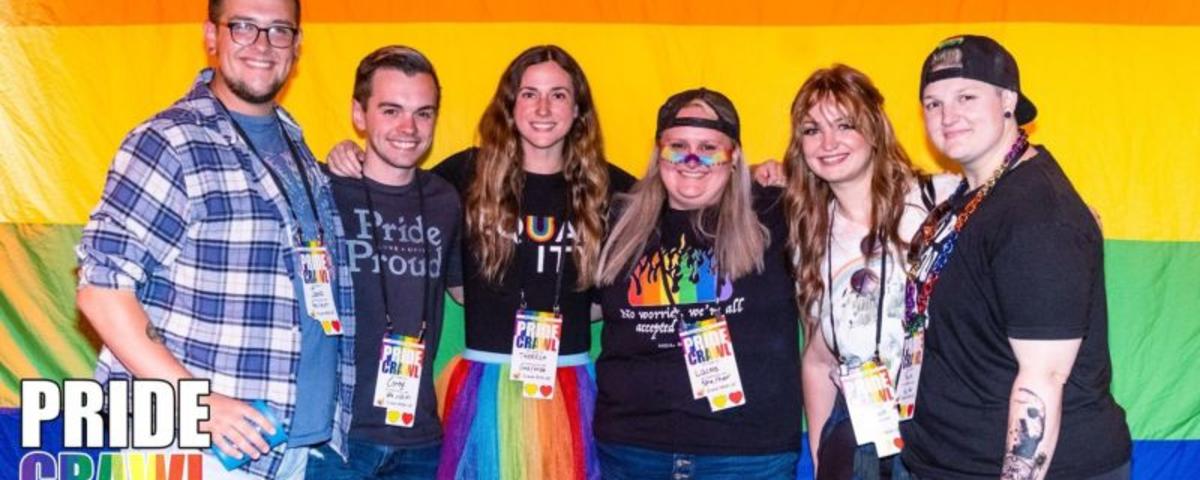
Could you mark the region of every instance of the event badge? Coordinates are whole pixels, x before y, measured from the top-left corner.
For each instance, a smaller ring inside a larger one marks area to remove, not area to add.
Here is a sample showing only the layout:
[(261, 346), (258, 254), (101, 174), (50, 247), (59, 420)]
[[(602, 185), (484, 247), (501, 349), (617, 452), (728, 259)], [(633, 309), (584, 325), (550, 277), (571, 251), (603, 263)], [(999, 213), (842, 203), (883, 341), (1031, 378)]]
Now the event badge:
[(395, 335), (384, 336), (379, 362), (373, 402), (374, 406), (387, 409), (386, 424), (394, 426), (413, 427), (418, 403), (425, 351), (425, 347), (420, 339), (415, 337)]
[(726, 320), (722, 316), (699, 321), (684, 329), (680, 334), (681, 345), (694, 398), (707, 398), (712, 411), (715, 412), (744, 405), (746, 401)]
[(522, 392), (525, 398), (538, 399), (553, 399), (561, 339), (562, 316), (554, 312), (520, 309), (516, 312), (510, 370), (510, 380), (523, 382)]
[(322, 242), (318, 240), (312, 240), (296, 250), (300, 261), (300, 271), (303, 282), (304, 303), (309, 316), (318, 321), (321, 325), (325, 334), (329, 336), (342, 335), (342, 326), (337, 313), (332, 286), (333, 270), (327, 250)]
[(906, 336), (903, 347), (897, 385), (897, 396), (899, 415), (899, 420), (904, 421), (911, 419), (915, 412), (915, 402), (917, 393), (919, 377), (923, 360), (924, 348), (924, 330), (922, 329)]
[(893, 387), (886, 366), (874, 361), (868, 361), (855, 368), (841, 366), (840, 379), (855, 435), (859, 446), (874, 442), (877, 453), (880, 458), (899, 453), (903, 445), (899, 430), (899, 419)]

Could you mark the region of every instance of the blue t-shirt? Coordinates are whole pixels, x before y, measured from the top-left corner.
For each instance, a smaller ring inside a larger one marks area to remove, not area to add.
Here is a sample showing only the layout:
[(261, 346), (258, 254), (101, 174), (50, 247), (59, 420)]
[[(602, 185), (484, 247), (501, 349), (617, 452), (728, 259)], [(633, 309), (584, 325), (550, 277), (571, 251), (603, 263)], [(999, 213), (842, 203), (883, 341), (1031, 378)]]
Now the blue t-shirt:
[[(288, 442), (289, 447), (309, 446), (331, 439), (337, 379), (338, 343), (337, 337), (326, 336), (317, 321), (309, 316), (303, 302), (303, 283), (298, 274), (292, 276), (300, 313), (301, 346), (296, 384), (298, 397), (303, 391), (303, 401), (297, 397), (295, 412), (291, 423)], [(232, 117), (283, 189), (304, 241), (318, 239), (318, 225), (311, 198), (305, 188), (297, 163), (291, 159), (292, 152), (285, 138), (279, 121), (274, 115), (262, 116), (249, 116), (231, 112)], [(298, 272), (298, 266), (294, 266), (294, 272)]]

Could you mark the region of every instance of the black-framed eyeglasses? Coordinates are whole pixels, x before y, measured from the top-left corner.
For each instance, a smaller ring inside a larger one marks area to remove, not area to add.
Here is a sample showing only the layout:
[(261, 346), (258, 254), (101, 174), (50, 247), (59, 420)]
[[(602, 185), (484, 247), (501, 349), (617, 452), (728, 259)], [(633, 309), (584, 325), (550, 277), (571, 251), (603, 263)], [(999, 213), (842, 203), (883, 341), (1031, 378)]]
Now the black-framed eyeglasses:
[(276, 48), (288, 48), (294, 45), (299, 29), (285, 25), (272, 25), (265, 27), (261, 27), (253, 23), (236, 21), (226, 23), (225, 26), (229, 29), (233, 42), (238, 45), (247, 46), (255, 44), (262, 32), (266, 32), (267, 41), (270, 46)]

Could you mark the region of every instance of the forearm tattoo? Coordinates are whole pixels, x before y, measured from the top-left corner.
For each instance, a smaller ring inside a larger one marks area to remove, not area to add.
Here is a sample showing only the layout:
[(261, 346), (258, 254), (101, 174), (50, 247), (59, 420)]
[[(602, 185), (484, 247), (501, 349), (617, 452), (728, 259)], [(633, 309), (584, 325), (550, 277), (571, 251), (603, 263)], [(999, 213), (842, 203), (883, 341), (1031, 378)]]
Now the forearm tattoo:
[(1036, 393), (1024, 388), (1019, 388), (1014, 400), (1017, 404), (1017, 418), (1014, 424), (1009, 426), (1008, 439), (1011, 446), (1005, 457), (1002, 476), (1003, 480), (1034, 480), (1046, 466), (1047, 454), (1038, 451), (1045, 434), (1046, 416), (1045, 402)]
[(157, 328), (152, 324), (148, 323), (145, 332), (147, 337), (152, 341), (160, 344), (164, 343), (164, 339), (162, 335), (158, 332)]

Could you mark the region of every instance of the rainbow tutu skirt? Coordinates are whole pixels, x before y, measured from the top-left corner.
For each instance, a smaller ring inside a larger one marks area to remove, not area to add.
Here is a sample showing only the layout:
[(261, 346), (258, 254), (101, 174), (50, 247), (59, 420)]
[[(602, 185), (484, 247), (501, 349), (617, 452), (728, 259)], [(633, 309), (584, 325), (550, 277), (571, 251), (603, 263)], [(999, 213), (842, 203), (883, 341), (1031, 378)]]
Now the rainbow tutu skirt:
[(523, 398), (522, 382), (509, 380), (508, 356), (468, 350), (448, 364), (438, 382), (444, 431), (442, 450), (437, 476), (438, 480), (591, 480), (600, 478), (592, 430), (596, 390), (591, 364), (586, 353), (560, 357), (556, 381), (556, 392), (550, 400)]

